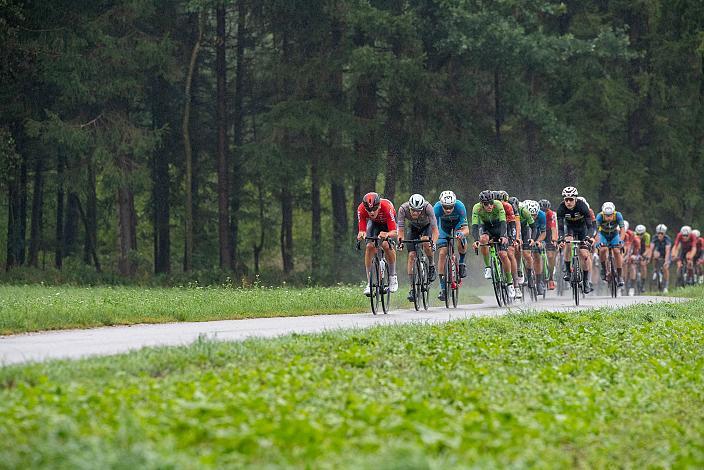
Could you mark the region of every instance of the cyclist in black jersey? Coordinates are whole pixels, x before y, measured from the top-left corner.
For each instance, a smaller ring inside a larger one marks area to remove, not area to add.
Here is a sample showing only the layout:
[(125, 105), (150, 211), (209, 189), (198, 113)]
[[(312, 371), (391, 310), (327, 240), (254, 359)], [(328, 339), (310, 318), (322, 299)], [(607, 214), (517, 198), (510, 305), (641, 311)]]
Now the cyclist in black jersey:
[[(561, 247), (565, 246), (565, 242), (571, 241), (575, 239), (592, 244), (595, 236), (593, 215), (585, 201), (577, 199), (578, 195), (578, 191), (575, 187), (569, 186), (562, 191), (563, 200), (558, 208), (557, 213), (558, 231), (560, 240), (563, 240)], [(584, 283), (584, 292), (587, 293), (593, 291), (589, 275), (591, 264), (591, 256), (586, 244), (582, 244), (579, 251), (582, 259), (582, 267)], [(565, 267), (564, 279), (569, 282), (570, 263), (569, 256), (565, 256)]]

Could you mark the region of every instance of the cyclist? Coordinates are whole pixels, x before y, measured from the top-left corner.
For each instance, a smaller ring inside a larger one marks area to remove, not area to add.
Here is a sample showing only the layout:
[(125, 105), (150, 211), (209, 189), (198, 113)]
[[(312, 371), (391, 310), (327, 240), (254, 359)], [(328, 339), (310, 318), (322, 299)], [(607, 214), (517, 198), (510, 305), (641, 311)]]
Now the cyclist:
[(555, 290), (555, 284), (553, 275), (555, 266), (557, 243), (557, 237), (558, 233), (557, 228), (557, 214), (552, 210), (550, 201), (546, 199), (541, 199), (539, 202), (540, 209), (546, 214), (546, 241), (545, 245), (548, 259), (548, 290)]
[[(366, 237), (377, 237), (385, 239), (381, 245), (389, 265), (389, 291), (395, 293), (398, 289), (398, 281), (396, 273), (396, 252), (388, 240), (397, 236), (396, 214), (392, 202), (387, 199), (382, 199), (378, 193), (371, 192), (366, 194), (357, 209), (358, 221), (358, 230), (357, 239), (361, 241)], [(366, 277), (368, 280), (372, 259), (375, 255), (375, 248), (372, 241), (367, 241), (365, 255), (365, 263)], [(369, 283), (363, 292), (367, 297), (371, 295)]]
[(677, 268), (679, 272), (684, 262), (686, 262), (688, 275), (692, 274), (693, 268), (693, 262), (697, 249), (697, 240), (690, 226), (683, 226), (675, 239), (673, 246), (673, 259), (677, 259)]
[(495, 196), (496, 199), (501, 201), (506, 212), (507, 224), (507, 236), (509, 241), (507, 251), (510, 262), (514, 286), (515, 298), (521, 298), (522, 294), (518, 286), (518, 260), (515, 246), (517, 237), (516, 218), (513, 206), (509, 202), (509, 196), (507, 192), (502, 190), (498, 192)]
[[(421, 246), (428, 259), (428, 278), (429, 282), (433, 282), (436, 276), (433, 252), (433, 248), (439, 237), (438, 225), (433, 206), (420, 194), (413, 194), (408, 201), (404, 203), (399, 207), (398, 214), (398, 234), (399, 240), (405, 240), (405, 227), (407, 221), (409, 225), (409, 239), (432, 240), (432, 244), (425, 243)], [(407, 266), (407, 272), (412, 285), (413, 284), (412, 269), (415, 261), (417, 245), (411, 244), (408, 248), (409, 252)], [(411, 287), (408, 297), (409, 301), (414, 302), (415, 290)], [(398, 249), (403, 250), (403, 243), (399, 242)]]
[(635, 235), (634, 231), (629, 228), (629, 222), (624, 219), (624, 227), (622, 232), (623, 236), (625, 257), (624, 261), (626, 272), (626, 289), (629, 293), (635, 281), (635, 269), (636, 253), (639, 253), (640, 249), (640, 240)]
[(499, 242), (498, 253), (506, 278), (509, 297), (515, 297), (510, 261), (507, 252), (508, 241), (507, 232), (506, 214), (502, 202), (495, 200), (491, 191), (485, 190), (479, 194), (479, 202), (473, 206), (472, 215), (472, 235), (475, 241), (474, 246), (476, 250), (482, 243), (481, 249), (485, 264), (485, 279), (491, 279), (491, 269), (489, 265), (489, 249), (488, 244), (491, 239)]
[(700, 231), (695, 229), (693, 232), (697, 238), (697, 252), (694, 258), (695, 266), (695, 270), (697, 277), (698, 282), (702, 283), (704, 279), (704, 240), (701, 236)]
[(653, 261), (663, 258), (663, 267), (664, 287), (663, 292), (667, 294), (669, 283), (669, 267), (671, 259), (672, 239), (666, 234), (667, 230), (667, 226), (663, 224), (659, 224), (656, 228), (656, 235), (651, 242), (651, 250), (653, 257)]
[[(583, 266), (584, 292), (588, 293), (593, 290), (591, 284), (589, 276), (589, 271), (591, 267), (591, 258), (589, 252), (588, 247), (584, 242), (593, 243), (594, 232), (593, 227), (594, 222), (589, 208), (585, 202), (581, 200), (577, 200), (578, 195), (578, 191), (575, 187), (569, 186), (564, 188), (562, 192), (563, 200), (558, 208), (557, 213), (559, 238), (562, 240), (561, 247), (564, 247), (564, 242), (568, 242), (576, 239), (583, 242), (580, 247), (579, 252)], [(565, 257), (564, 276), (564, 281), (570, 281), (570, 257), (567, 253)]]
[[(533, 243), (531, 226), (535, 225), (535, 221), (530, 213), (516, 197), (511, 197), (509, 201), (514, 210), (517, 232), (516, 247), (523, 259), (526, 270), (532, 270), (532, 258), (530, 252)], [(520, 268), (520, 258), (517, 252), (516, 257), (518, 268), (518, 284), (524, 284), (526, 278)]]
[(635, 234), (639, 239), (640, 245), (640, 249), (639, 253), (640, 257), (640, 264), (639, 268), (641, 273), (641, 282), (640, 291), (641, 293), (645, 292), (645, 281), (647, 278), (647, 267), (652, 254), (651, 249), (651, 236), (644, 225), (638, 224), (635, 229)]
[(542, 242), (544, 242), (546, 237), (546, 214), (541, 210), (538, 202), (533, 200), (526, 200), (524, 205), (534, 219), (534, 223), (531, 227), (531, 233), (533, 240), (533, 244), (531, 249), (532, 253), (532, 260), (533, 270), (536, 274), (535, 279), (538, 295), (543, 295), (545, 287), (544, 282), (543, 264), (541, 255), (542, 251)]
[(435, 215), (438, 222), (439, 232), (439, 237), (437, 242), (437, 246), (439, 250), (438, 265), (440, 276), (440, 292), (437, 298), (443, 302), (446, 298), (446, 281), (444, 277), (445, 265), (447, 258), (448, 251), (446, 238), (450, 237), (450, 233), (455, 229), (455, 237), (462, 242), (458, 244), (460, 278), (466, 277), (466, 267), (465, 263), (466, 249), (466, 243), (463, 242), (469, 234), (469, 230), (467, 220), (467, 214), (465, 205), (458, 199), (453, 191), (447, 190), (440, 194), (439, 201), (435, 203), (434, 208)]
[(605, 202), (602, 206), (602, 210), (596, 217), (596, 222), (599, 238), (597, 245), (599, 252), (599, 257), (601, 265), (601, 276), (602, 280), (606, 280), (606, 263), (608, 247), (617, 248), (613, 250), (613, 254), (617, 272), (617, 282), (619, 287), (624, 287), (623, 274), (623, 259), (621, 247), (622, 241), (618, 231), (624, 227), (624, 220), (622, 214), (616, 210), (614, 202)]

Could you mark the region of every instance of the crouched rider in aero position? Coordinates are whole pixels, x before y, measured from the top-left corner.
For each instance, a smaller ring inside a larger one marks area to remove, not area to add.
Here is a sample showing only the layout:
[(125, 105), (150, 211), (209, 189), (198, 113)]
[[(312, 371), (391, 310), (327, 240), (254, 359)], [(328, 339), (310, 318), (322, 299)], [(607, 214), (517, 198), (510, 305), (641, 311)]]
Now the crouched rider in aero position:
[[(387, 239), (396, 237), (397, 229), (394, 205), (387, 199), (382, 199), (377, 192), (370, 192), (365, 195), (362, 203), (357, 207), (358, 223), (358, 240), (363, 240), (367, 237), (377, 237), (385, 239), (381, 245), (389, 265), (389, 291), (395, 293), (398, 289), (398, 281), (396, 271), (396, 253)], [(375, 254), (375, 248), (372, 241), (367, 241), (365, 255), (365, 278), (368, 279), (372, 260)], [(371, 296), (369, 283), (368, 282), (363, 294)]]

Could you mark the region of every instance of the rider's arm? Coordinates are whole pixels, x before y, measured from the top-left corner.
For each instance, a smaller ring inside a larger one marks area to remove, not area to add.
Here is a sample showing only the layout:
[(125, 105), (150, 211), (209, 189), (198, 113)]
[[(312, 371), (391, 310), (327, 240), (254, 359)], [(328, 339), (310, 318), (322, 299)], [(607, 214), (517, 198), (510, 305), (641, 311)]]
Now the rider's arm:
[(393, 206), (389, 201), (386, 211), (387, 228), (390, 230), (386, 233), (388, 238), (393, 238), (397, 236), (397, 231), (396, 214)]
[(562, 203), (558, 208), (557, 214), (557, 218), (558, 232), (559, 239), (563, 239), (565, 234), (565, 214)]
[(507, 238), (507, 229), (506, 212), (503, 206), (500, 202), (497, 207), (496, 203), (495, 205), (498, 209), (499, 229), (502, 237)]
[(476, 203), (473, 207), (471, 219), (471, 230), (472, 236), (475, 241), (479, 241), (479, 225), (480, 223), (479, 212), (481, 205), (480, 203)]

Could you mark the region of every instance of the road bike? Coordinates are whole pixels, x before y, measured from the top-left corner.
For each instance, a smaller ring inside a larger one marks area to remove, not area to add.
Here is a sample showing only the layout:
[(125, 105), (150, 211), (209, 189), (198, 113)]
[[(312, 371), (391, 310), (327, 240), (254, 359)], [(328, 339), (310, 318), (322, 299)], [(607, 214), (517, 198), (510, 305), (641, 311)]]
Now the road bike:
[(584, 285), (583, 272), (581, 266), (581, 260), (579, 251), (581, 245), (585, 244), (585, 242), (578, 240), (573, 240), (569, 241), (563, 241), (570, 244), (570, 278), (569, 282), (576, 307), (578, 306), (580, 297), (584, 295)]
[[(370, 294), (369, 294), (372, 313), (377, 316), (379, 309), (380, 303), (384, 314), (388, 313), (390, 302), (389, 277), (388, 264), (385, 258), (384, 252), (381, 246), (383, 242), (387, 240), (392, 250), (394, 243), (392, 239), (375, 237), (365, 237), (365, 240), (374, 242), (375, 252), (370, 269), (368, 279), (368, 284), (370, 288)], [(361, 244), (357, 240), (357, 249), (361, 250)]]
[(662, 256), (654, 260), (654, 267), (652, 276), (650, 280), (650, 291), (654, 291), (663, 292), (664, 288), (664, 260)]
[(426, 243), (430, 243), (434, 247), (431, 240), (426, 240), (414, 239), (412, 240), (400, 240), (399, 243), (408, 244), (412, 244), (416, 254), (412, 269), (411, 282), (411, 288), (413, 291), (413, 301), (415, 310), (420, 311), (421, 302), (424, 310), (428, 310), (429, 300), (429, 263), (426, 254), (420, 245)]
[[(606, 281), (612, 298), (616, 298), (618, 294), (618, 280), (617, 269), (615, 265), (615, 261), (613, 253), (614, 247), (612, 246), (608, 246), (607, 262), (606, 267)], [(615, 249), (621, 249), (620, 247)]]
[[(491, 241), (487, 244), (480, 244), (480, 246), (489, 246), (490, 253), (489, 254), (490, 261), (491, 279), (497, 303), (499, 307), (508, 306), (511, 300), (508, 294), (508, 287), (507, 287), (505, 274), (498, 255), (497, 248), (499, 242), (495, 241)], [(475, 248), (475, 253), (478, 254), (479, 250)]]
[[(446, 308), (450, 308), (451, 303), (454, 309), (458, 304), (459, 288), (462, 284), (462, 280), (460, 276), (459, 268), (459, 264), (454, 244), (456, 239), (454, 228), (451, 232), (449, 237), (443, 237), (443, 239), (447, 241), (447, 254), (444, 273), (446, 290), (445, 291), (445, 304)], [(461, 238), (460, 242), (463, 246), (467, 242)]]
[(556, 280), (557, 294), (559, 296), (563, 296), (567, 288), (567, 283), (564, 279), (561, 270), (564, 265), (564, 250), (561, 248), (558, 253), (555, 264), (553, 275)]

